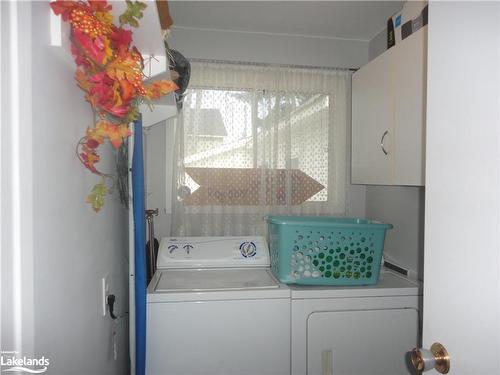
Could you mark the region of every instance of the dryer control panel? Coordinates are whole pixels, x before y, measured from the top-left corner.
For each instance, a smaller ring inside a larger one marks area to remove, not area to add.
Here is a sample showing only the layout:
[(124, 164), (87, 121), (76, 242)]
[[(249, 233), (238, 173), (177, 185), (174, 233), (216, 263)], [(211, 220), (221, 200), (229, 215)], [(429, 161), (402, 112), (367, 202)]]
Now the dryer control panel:
[(180, 268), (213, 268), (256, 267), (270, 267), (269, 250), (264, 237), (254, 237), (166, 237), (161, 239), (157, 262), (157, 269)]

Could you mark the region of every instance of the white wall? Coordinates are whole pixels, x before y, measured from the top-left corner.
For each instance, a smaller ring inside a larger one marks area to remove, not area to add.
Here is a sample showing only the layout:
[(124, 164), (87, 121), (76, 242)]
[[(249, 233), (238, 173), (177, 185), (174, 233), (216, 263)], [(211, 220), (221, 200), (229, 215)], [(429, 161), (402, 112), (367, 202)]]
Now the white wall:
[[(28, 305), (23, 306), (25, 311), (30, 310), (34, 326), (23, 334), (33, 337), (35, 355), (51, 359), (48, 373), (59, 375), (106, 374), (126, 374), (128, 366), (128, 334), (127, 319), (120, 320), (117, 327), (118, 361), (113, 361), (111, 340), (113, 326), (110, 319), (101, 317), (100, 277), (109, 275), (112, 292), (117, 296), (117, 311), (122, 313), (128, 310), (127, 265), (128, 243), (127, 211), (118, 202), (116, 194), (106, 200), (106, 207), (97, 215), (84, 200), (97, 178), (84, 169), (75, 156), (75, 145), (92, 121), (92, 113), (74, 79), (75, 66), (68, 52), (50, 46), (49, 7), (47, 2), (26, 2), (19, 6), (21, 19), (27, 30), (32, 30), (31, 35), (26, 35), (27, 42), (31, 41), (31, 59), (20, 62), (19, 68), (24, 75), (31, 76), (32, 83), (20, 88), (23, 104), (32, 100), (32, 112), (28, 105), (21, 111), (30, 112), (33, 122), (21, 124), (31, 131), (32, 147), (28, 139), (22, 143), (26, 154), (31, 155), (32, 179), (26, 182), (31, 196), (21, 196), (22, 202), (29, 203), (30, 225), (21, 227), (22, 238), (33, 238), (32, 248), (22, 247), (23, 256), (31, 251), (33, 263), (23, 261), (25, 277), (30, 277), (32, 285), (23, 285), (33, 290), (33, 309)], [(101, 169), (111, 171), (113, 158), (109, 149), (102, 153)], [(10, 343), (2, 341), (2, 350), (10, 350)], [(29, 171), (21, 169), (21, 173), (24, 177)], [(10, 324), (2, 319), (2, 326)]]

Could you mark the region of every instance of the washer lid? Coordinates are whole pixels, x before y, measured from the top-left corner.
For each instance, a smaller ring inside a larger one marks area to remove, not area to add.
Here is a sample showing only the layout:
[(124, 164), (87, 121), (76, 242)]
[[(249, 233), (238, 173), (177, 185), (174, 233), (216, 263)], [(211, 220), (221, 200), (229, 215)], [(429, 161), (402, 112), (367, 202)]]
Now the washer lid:
[(270, 267), (269, 251), (264, 237), (171, 237), (161, 239), (157, 262), (157, 269), (184, 268), (245, 267)]
[(173, 269), (160, 271), (159, 277), (153, 292), (161, 293), (164, 292), (201, 292), (231, 290), (268, 289), (274, 289), (279, 288), (279, 284), (275, 280), (270, 274), (268, 269)]

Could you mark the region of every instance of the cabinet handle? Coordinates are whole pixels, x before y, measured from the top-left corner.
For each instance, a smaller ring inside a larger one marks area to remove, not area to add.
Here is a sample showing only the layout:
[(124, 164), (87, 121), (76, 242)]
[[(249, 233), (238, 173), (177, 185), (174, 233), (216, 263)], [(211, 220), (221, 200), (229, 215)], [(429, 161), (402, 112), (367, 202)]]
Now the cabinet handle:
[(385, 148), (384, 141), (386, 136), (389, 132), (387, 129), (383, 134), (381, 138), (380, 145), (382, 150), (385, 155), (388, 155), (388, 151)]
[(321, 375), (333, 375), (333, 354), (332, 350), (323, 350), (321, 355), (322, 369)]

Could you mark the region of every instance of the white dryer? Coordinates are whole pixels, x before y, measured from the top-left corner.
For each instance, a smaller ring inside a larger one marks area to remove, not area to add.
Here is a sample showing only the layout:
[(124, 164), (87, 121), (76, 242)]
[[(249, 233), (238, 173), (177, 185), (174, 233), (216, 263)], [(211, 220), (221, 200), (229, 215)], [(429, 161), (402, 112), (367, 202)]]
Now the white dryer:
[(290, 375), (290, 289), (278, 283), (271, 273), (268, 247), (264, 238), (256, 237), (193, 237), (189, 238), (162, 238), (157, 263), (157, 270), (148, 287), (147, 306), (146, 374), (153, 375)]
[(357, 287), (322, 287), (290, 286), (291, 290), (292, 339), (291, 343), (292, 375), (397, 375), (408, 374), (406, 352), (418, 346), (420, 321), (421, 290), (419, 284), (389, 270), (382, 269), (377, 285)]

